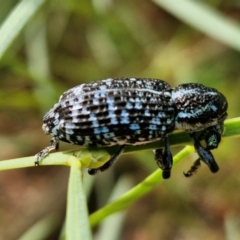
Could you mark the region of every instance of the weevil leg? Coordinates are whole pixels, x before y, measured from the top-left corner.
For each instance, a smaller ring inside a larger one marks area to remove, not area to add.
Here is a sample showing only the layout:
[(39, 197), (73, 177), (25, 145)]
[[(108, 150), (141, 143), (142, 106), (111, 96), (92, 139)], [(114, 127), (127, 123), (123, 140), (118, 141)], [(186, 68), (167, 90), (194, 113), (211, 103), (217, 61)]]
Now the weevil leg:
[(163, 170), (162, 175), (163, 179), (167, 179), (170, 178), (172, 165), (173, 161), (172, 159), (172, 155), (168, 138), (167, 136), (163, 141), (164, 141), (164, 153), (162, 149), (156, 149), (155, 154), (155, 159), (157, 163), (158, 166)]
[(197, 139), (200, 141), (204, 139), (207, 146), (206, 148), (209, 150), (211, 150), (216, 149), (221, 141), (221, 139), (223, 131), (224, 128), (222, 124), (219, 124), (219, 125), (211, 127), (208, 128), (199, 135)]
[(50, 140), (50, 145), (35, 155), (35, 166), (39, 166), (39, 162), (48, 155), (50, 151), (54, 150), (58, 150), (59, 148), (59, 140), (55, 137)]
[(160, 149), (156, 149), (155, 152), (155, 159), (157, 164), (160, 169), (163, 169), (164, 168), (163, 163), (163, 149), (162, 148)]
[(208, 128), (206, 131), (205, 137), (205, 141), (209, 150), (216, 149), (221, 141), (222, 133), (223, 135), (224, 128), (223, 124), (219, 124), (213, 127)]
[(96, 174), (104, 171), (108, 169), (115, 164), (115, 163), (119, 158), (120, 156), (124, 151), (126, 147), (126, 145), (122, 145), (116, 153), (116, 154), (112, 156), (110, 160), (105, 163), (105, 164), (98, 168), (90, 169), (88, 169), (88, 173), (91, 175), (95, 175)]
[(194, 164), (191, 166), (190, 171), (189, 169), (186, 173), (184, 172), (182, 173), (186, 176), (184, 177), (190, 177), (197, 172), (198, 169), (201, 165), (201, 160), (199, 157), (195, 162), (194, 160)]
[(197, 138), (195, 133), (193, 133), (189, 134), (190, 137), (198, 154), (200, 158), (209, 168), (212, 173), (218, 172), (219, 168), (210, 150), (206, 147), (206, 148), (201, 145), (199, 138)]

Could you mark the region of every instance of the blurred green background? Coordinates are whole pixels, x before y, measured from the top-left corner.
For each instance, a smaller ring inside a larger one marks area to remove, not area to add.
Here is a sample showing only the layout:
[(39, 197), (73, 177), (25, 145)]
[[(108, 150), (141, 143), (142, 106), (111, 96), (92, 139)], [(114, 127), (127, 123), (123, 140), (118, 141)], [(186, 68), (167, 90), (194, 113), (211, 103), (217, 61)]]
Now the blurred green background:
[[(78, 1), (74, 0), (29, 0), (21, 1), (25, 5), (21, 11), (17, 8), (20, 1), (13, 0), (0, 0), (0, 106), (0, 159), (2, 160), (34, 155), (48, 145), (50, 138), (44, 134), (41, 128), (43, 116), (65, 90), (85, 82), (112, 77), (144, 77), (164, 79), (174, 87), (182, 83), (195, 82), (216, 88), (226, 96), (229, 102), (229, 119), (240, 115), (239, 97), (240, 81), (240, 4), (238, 0), (222, 0), (198, 1), (182, 0), (177, 2), (172, 0), (139, 1), (87, 0)], [(185, 178), (181, 172), (188, 170), (196, 156), (195, 153), (173, 168), (171, 179), (162, 182), (149, 194), (127, 209), (117, 224), (113, 221), (107, 225), (108, 237), (103, 237), (104, 230), (100, 227), (95, 230), (95, 239), (151, 240), (164, 239), (208, 239), (213, 240), (240, 239), (240, 190), (239, 138), (223, 139), (219, 148), (213, 152), (221, 170), (216, 174), (211, 174), (206, 166), (202, 166), (197, 174), (190, 179)], [(50, 216), (53, 220), (48, 224), (51, 234), (47, 237), (34, 239), (58, 239), (65, 216), (66, 195), (69, 169), (65, 167), (41, 167), (0, 172), (0, 239), (17, 239), (28, 229), (42, 219)], [(140, 152), (135, 154), (122, 156), (120, 161), (107, 172), (95, 177), (84, 176), (89, 195), (89, 211), (92, 212), (106, 204), (118, 181), (127, 178), (127, 183), (122, 180), (122, 184), (134, 186), (157, 168), (152, 152)], [(60, 144), (60, 150), (73, 149), (72, 145)], [(174, 154), (180, 149), (172, 148)]]

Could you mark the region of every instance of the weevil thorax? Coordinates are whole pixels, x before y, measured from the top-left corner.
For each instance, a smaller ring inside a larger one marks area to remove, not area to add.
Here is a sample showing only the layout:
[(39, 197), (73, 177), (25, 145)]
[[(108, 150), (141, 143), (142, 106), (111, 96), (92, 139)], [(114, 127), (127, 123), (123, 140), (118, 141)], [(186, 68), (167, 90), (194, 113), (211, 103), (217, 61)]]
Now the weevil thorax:
[(172, 90), (172, 100), (174, 104), (176, 112), (175, 121), (175, 129), (184, 130), (190, 133), (200, 131), (212, 126), (216, 126), (219, 125), (218, 129), (223, 129), (223, 123), (227, 116), (227, 112), (228, 104), (225, 96), (213, 88), (206, 87), (201, 84), (190, 83), (186, 84), (182, 84)]

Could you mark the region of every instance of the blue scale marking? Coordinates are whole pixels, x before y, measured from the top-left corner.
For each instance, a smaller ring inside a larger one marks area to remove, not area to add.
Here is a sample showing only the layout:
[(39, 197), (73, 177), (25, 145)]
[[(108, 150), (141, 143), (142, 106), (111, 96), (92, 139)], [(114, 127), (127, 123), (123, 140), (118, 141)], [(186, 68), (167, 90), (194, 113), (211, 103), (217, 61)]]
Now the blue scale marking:
[(159, 118), (152, 118), (151, 122), (152, 124), (161, 125), (161, 122)]
[(114, 125), (118, 124), (119, 123), (117, 119), (118, 118), (111, 118), (111, 122), (110, 123)]
[(108, 96), (107, 98), (106, 96), (106, 102), (109, 103), (115, 103), (115, 101), (113, 97), (112, 96)]
[(96, 117), (95, 113), (90, 113), (89, 118), (91, 121), (97, 121), (97, 117)]
[(115, 108), (116, 108), (114, 103), (112, 102), (110, 103), (108, 103), (108, 110), (115, 110)]
[(102, 132), (100, 128), (95, 128), (94, 130), (94, 134), (97, 135), (101, 134), (101, 132)]
[(99, 91), (95, 91), (94, 95), (95, 96), (93, 97), (98, 99), (100, 96), (100, 95)]
[(95, 83), (92, 83), (93, 88), (95, 88), (99, 85), (96, 81)]
[(187, 118), (192, 117), (192, 113), (187, 113), (182, 112), (178, 113), (178, 116), (181, 118)]
[(100, 91), (100, 97), (105, 97), (106, 95), (106, 91), (102, 91), (101, 93)]
[(59, 138), (64, 138), (64, 136), (61, 132), (61, 134), (59, 134)]
[(93, 98), (93, 105), (99, 105), (99, 100), (97, 98)]
[(151, 116), (151, 113), (150, 115), (149, 109), (146, 109), (144, 113), (145, 116)]
[(94, 130), (94, 134), (98, 135), (99, 134), (104, 133), (108, 133), (109, 132), (109, 128), (105, 127), (101, 127), (103, 128), (95, 128)]
[(106, 83), (108, 86), (111, 86), (113, 79), (114, 78), (110, 78), (102, 80), (102, 82)]
[(133, 104), (129, 102), (126, 103), (126, 108), (128, 109), (132, 109), (133, 108)]
[(149, 128), (151, 130), (157, 130), (158, 128), (158, 126), (156, 125), (151, 125), (150, 123)]
[[(139, 80), (138, 79), (137, 84), (142, 84), (142, 82), (143, 81)], [(134, 80), (135, 80), (135, 79), (134, 78)]]
[(140, 129), (140, 128), (139, 124), (130, 124), (129, 128), (132, 130), (136, 130)]
[(108, 133), (103, 134), (104, 138), (109, 139), (111, 139), (115, 137), (115, 134), (112, 132)]
[(55, 119), (53, 122), (54, 125), (58, 125), (59, 123), (59, 119)]
[(85, 115), (89, 114), (90, 112), (91, 111), (87, 110), (87, 107), (83, 106), (82, 109), (82, 114)]
[[(55, 136), (57, 133), (57, 126), (56, 126), (52, 129), (52, 132)], [(62, 135), (62, 134), (61, 133), (61, 135)]]
[(211, 108), (215, 113), (218, 109), (215, 105), (212, 105)]
[(129, 116), (129, 112), (124, 109), (121, 111), (121, 116), (124, 117), (128, 117)]
[(66, 122), (65, 127), (67, 129), (72, 129), (76, 128), (76, 125), (74, 123)]
[(161, 118), (166, 118), (166, 114), (163, 112), (159, 112), (157, 116)]
[(106, 85), (100, 85), (99, 88), (100, 90), (104, 90), (104, 91), (107, 89)]
[(120, 119), (120, 123), (123, 124), (129, 124), (130, 122), (129, 117), (121, 117)]
[(101, 131), (102, 133), (106, 133), (109, 132), (109, 128), (107, 127), (103, 127)]
[(71, 111), (71, 116), (74, 117), (79, 115), (79, 111), (74, 109)]
[(99, 127), (99, 122), (97, 121), (93, 121), (92, 123), (92, 127), (95, 128)]
[(135, 104), (135, 108), (138, 109), (142, 109), (142, 103), (140, 102), (136, 102)]
[(174, 119), (173, 118), (169, 119), (169, 117), (166, 122), (167, 124), (171, 124), (172, 123)]
[(113, 110), (109, 110), (108, 112), (108, 116), (111, 118), (115, 118), (116, 116), (116, 115)]

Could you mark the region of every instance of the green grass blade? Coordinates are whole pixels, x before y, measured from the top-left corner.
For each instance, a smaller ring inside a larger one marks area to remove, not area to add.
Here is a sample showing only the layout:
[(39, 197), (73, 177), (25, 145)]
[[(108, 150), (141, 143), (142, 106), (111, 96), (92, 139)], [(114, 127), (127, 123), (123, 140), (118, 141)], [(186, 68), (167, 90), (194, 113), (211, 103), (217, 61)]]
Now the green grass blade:
[(22, 0), (17, 4), (15, 8), (14, 8), (0, 27), (0, 60), (8, 48), (29, 20), (37, 11), (45, 1), (46, 0)]
[(85, 240), (92, 240), (91, 234), (88, 216), (88, 212), (86, 198), (83, 186), (82, 178), (81, 165), (79, 161), (76, 157), (72, 156), (69, 159), (69, 163), (71, 167), (68, 187), (67, 206), (66, 234), (67, 239), (76, 240), (84, 239)]
[(240, 51), (240, 26), (219, 12), (210, 7), (202, 2), (198, 1), (190, 0), (178, 0), (177, 2), (174, 0), (153, 0), (155, 3), (178, 18), (182, 21), (204, 33), (209, 36), (221, 42), (238, 51)]
[[(69, 166), (68, 159), (69, 155), (78, 154), (78, 152), (81, 152), (81, 149), (77, 149), (73, 150), (65, 151), (50, 154), (39, 163), (44, 166), (51, 165), (64, 165)], [(0, 171), (21, 168), (30, 167), (34, 167), (35, 156), (30, 156), (32, 157), (27, 157), (8, 160), (4, 160), (0, 161)], [(223, 138), (230, 137), (236, 137), (240, 136), (240, 117), (236, 118), (229, 119), (225, 121), (225, 130)], [(169, 136), (171, 145), (172, 146), (184, 145), (191, 144), (190, 140), (188, 136), (185, 132), (175, 132)], [(133, 146), (128, 146), (124, 152), (125, 153), (130, 153), (138, 151), (156, 149), (164, 146), (161, 141), (156, 141), (158, 142), (153, 142), (145, 145)], [(90, 155), (93, 155), (95, 159), (100, 159), (98, 160), (104, 159), (103, 152), (101, 149), (105, 149), (108, 153), (112, 154), (116, 152), (119, 147), (115, 146), (113, 147), (103, 148), (99, 148), (99, 153), (98, 155), (96, 149), (92, 150), (88, 149)]]
[(57, 214), (52, 214), (42, 219), (36, 223), (25, 232), (18, 240), (33, 240), (31, 239), (38, 240), (47, 239), (50, 235), (52, 233), (56, 230), (59, 224), (60, 224), (59, 217)]
[[(158, 169), (150, 175), (143, 181), (127, 192), (115, 201), (102, 208), (94, 213), (90, 215), (90, 222), (92, 227), (96, 226), (103, 219), (112, 214), (127, 208), (127, 207), (138, 199), (146, 194), (154, 188), (162, 179), (162, 170)], [(174, 156), (174, 164), (175, 164), (190, 153), (193, 152), (193, 147), (187, 146), (184, 149)]]
[[(101, 223), (94, 237), (95, 240), (116, 239), (120, 239), (121, 234), (124, 222), (126, 215), (127, 211), (122, 211), (105, 219)], [(112, 191), (108, 202), (113, 202), (111, 201), (115, 200), (134, 186), (133, 180), (130, 176), (122, 175), (118, 180), (114, 186), (113, 191)], [(111, 231), (108, 230), (111, 229)]]

